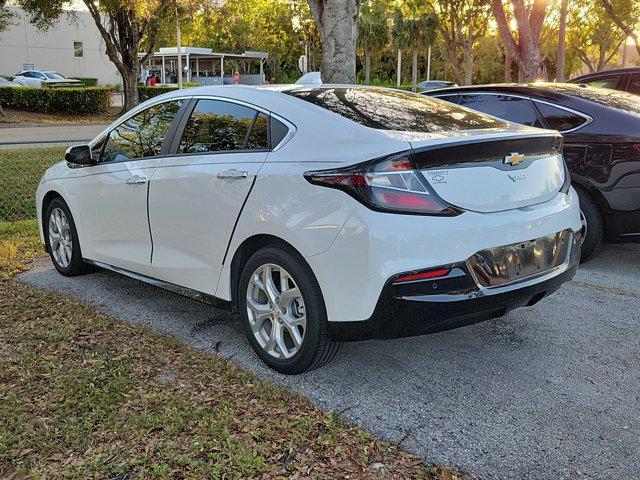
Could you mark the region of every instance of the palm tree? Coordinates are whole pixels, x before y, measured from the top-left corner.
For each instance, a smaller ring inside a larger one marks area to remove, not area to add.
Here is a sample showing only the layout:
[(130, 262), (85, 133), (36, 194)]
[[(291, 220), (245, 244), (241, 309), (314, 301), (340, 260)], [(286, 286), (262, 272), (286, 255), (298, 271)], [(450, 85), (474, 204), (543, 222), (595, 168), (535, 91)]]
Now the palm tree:
[(389, 39), (389, 34), (386, 16), (386, 10), (383, 4), (377, 3), (372, 6), (369, 4), (362, 5), (357, 26), (358, 30), (358, 48), (364, 57), (365, 71), (365, 83), (369, 85), (371, 78), (371, 56), (380, 53), (387, 46)]
[(417, 91), (418, 70), (417, 68), (418, 52), (426, 46), (431, 46), (435, 39), (438, 19), (435, 13), (425, 13), (416, 15), (410, 18), (405, 18), (400, 10), (396, 10), (394, 15), (393, 38), (394, 44), (398, 49), (398, 54), (404, 50), (410, 50), (412, 53), (412, 91)]

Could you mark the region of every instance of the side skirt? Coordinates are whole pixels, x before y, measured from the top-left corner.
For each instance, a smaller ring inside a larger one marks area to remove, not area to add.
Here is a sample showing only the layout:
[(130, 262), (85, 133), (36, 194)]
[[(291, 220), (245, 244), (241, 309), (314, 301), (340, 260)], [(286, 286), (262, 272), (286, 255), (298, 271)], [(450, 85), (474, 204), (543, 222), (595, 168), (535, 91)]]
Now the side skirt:
[(85, 263), (129, 277), (163, 289), (179, 295), (185, 297), (226, 310), (231, 310), (231, 302), (214, 296), (209, 294), (154, 278), (124, 269), (100, 262), (88, 259), (82, 259)]

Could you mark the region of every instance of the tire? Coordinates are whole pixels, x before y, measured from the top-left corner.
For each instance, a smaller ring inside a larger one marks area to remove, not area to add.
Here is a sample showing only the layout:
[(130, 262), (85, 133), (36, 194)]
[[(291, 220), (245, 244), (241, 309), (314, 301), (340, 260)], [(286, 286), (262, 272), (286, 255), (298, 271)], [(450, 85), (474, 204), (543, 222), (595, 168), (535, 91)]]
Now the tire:
[[(320, 367), (329, 362), (337, 353), (339, 344), (331, 341), (329, 337), (326, 309), (319, 285), (310, 268), (301, 256), (291, 248), (267, 245), (253, 254), (244, 266), (240, 279), (238, 291), (238, 304), (240, 317), (248, 340), (257, 356), (271, 368), (285, 374), (297, 374)], [(264, 280), (267, 274), (274, 282), (267, 282), (272, 288), (268, 287)], [(283, 294), (283, 290), (297, 293)], [(252, 308), (248, 308), (250, 299)]]
[(578, 192), (581, 214), (584, 223), (583, 234), (583, 239), (581, 247), (581, 262), (586, 262), (598, 255), (606, 243), (606, 229), (603, 216), (599, 206), (593, 197), (585, 189), (579, 188), (575, 190)]
[[(43, 229), (47, 250), (54, 265), (58, 272), (65, 276), (71, 277), (86, 274), (93, 270), (93, 266), (86, 264), (83, 260), (80, 245), (74, 220), (68, 207), (62, 198), (58, 197), (51, 201), (46, 210), (43, 225)], [(59, 229), (62, 224), (62, 234), (57, 236), (55, 234)], [(55, 238), (61, 238), (62, 242), (57, 242)]]

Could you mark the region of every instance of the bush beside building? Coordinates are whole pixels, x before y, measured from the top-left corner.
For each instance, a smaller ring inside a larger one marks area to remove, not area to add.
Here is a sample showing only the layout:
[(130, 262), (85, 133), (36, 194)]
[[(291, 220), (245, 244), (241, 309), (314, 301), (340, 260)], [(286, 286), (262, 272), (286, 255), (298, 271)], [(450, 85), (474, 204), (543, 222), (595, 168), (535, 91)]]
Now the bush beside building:
[(103, 87), (63, 88), (2, 87), (0, 87), (0, 103), (3, 107), (41, 113), (95, 114), (105, 112), (111, 104), (112, 89)]

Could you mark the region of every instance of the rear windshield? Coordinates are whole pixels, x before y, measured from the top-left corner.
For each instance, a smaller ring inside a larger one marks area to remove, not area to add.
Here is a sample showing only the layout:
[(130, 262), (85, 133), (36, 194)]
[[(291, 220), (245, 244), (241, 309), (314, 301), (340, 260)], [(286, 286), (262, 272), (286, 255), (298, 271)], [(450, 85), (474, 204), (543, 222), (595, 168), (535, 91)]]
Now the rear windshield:
[(570, 95), (600, 104), (609, 107), (623, 110), (636, 115), (640, 115), (640, 96), (620, 91), (607, 88), (591, 87), (585, 87), (569, 85), (554, 85), (552, 89), (560, 93)]
[(376, 129), (409, 132), (431, 132), (507, 127), (506, 123), (483, 114), (459, 107), (453, 104), (432, 98), (399, 91), (369, 88), (357, 88), (341, 87), (334, 88), (298, 89), (284, 92), (340, 115), (364, 126)]

